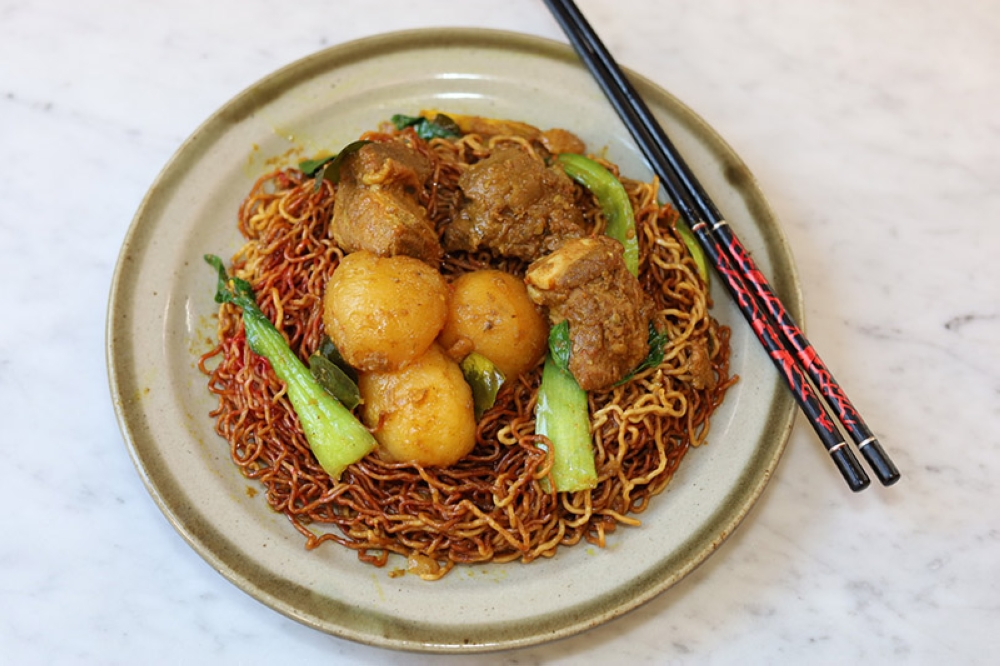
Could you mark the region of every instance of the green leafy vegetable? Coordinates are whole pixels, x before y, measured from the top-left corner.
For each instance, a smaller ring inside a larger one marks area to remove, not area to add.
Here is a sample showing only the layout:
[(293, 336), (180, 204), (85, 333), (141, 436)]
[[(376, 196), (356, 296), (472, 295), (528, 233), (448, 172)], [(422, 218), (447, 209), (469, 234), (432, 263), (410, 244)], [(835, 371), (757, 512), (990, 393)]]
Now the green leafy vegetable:
[[(557, 491), (572, 491), (595, 487), (597, 480), (593, 451), (587, 394), (580, 387), (568, 369), (572, 349), (569, 322), (564, 321), (550, 329), (549, 354), (545, 361), (536, 410), (536, 433), (546, 435), (552, 443), (554, 459), (553, 477)], [(612, 173), (595, 161), (580, 155), (563, 153), (557, 157), (567, 175), (594, 193), (607, 221), (605, 234), (623, 244), (626, 268), (634, 275), (638, 275), (639, 261), (638, 237), (632, 205), (624, 186)], [(659, 366), (663, 359), (668, 338), (650, 323), (649, 352), (646, 358), (622, 383), (649, 367)]]
[(461, 136), (461, 131), (457, 123), (451, 118), (443, 114), (437, 114), (432, 120), (421, 116), (410, 116), (402, 114), (392, 115), (391, 121), (398, 130), (413, 127), (418, 136), (425, 140), (436, 138), (445, 138)]
[(663, 362), (669, 338), (666, 332), (659, 332), (656, 328), (654, 324), (650, 321), (648, 339), (649, 351), (645, 359), (641, 362), (625, 377), (615, 384), (619, 386), (628, 382), (638, 374), (648, 369), (657, 367)]
[(320, 345), (316, 353), (321, 355), (334, 364), (348, 376), (352, 382), (357, 383), (358, 379), (357, 371), (344, 359), (336, 345), (328, 335), (324, 335), (321, 340)]
[(570, 336), (568, 320), (564, 320), (550, 329), (548, 342), (550, 354), (557, 366), (562, 370), (569, 372), (569, 363), (572, 350), (572, 341)]
[[(596, 162), (576, 154), (560, 154), (559, 160), (567, 174), (572, 178), (589, 189), (596, 197), (607, 219), (606, 234), (622, 242), (625, 249), (626, 267), (636, 276), (638, 272), (638, 242), (633, 210), (626, 191), (618, 179), (613, 174)], [(627, 377), (619, 381), (618, 385), (625, 383), (641, 372), (649, 368), (656, 367), (662, 363), (668, 339), (666, 333), (659, 333), (650, 321), (649, 328), (649, 354)], [(688, 228), (679, 221), (676, 227), (697, 265), (699, 274), (707, 285), (708, 279), (707, 262), (702, 249)], [(564, 339), (566, 361), (557, 360), (563, 368), (568, 367), (569, 337), (567, 324), (565, 330), (558, 333), (559, 339)]]
[(476, 352), (472, 352), (464, 358), (460, 364), (464, 377), (472, 390), (475, 414), (477, 421), (490, 408), (494, 405), (498, 391), (505, 380), (505, 376), (490, 359)]
[(679, 220), (675, 224), (675, 228), (695, 262), (699, 276), (707, 286), (709, 283), (709, 277), (708, 262), (703, 249), (688, 226), (683, 221)]
[(315, 176), (317, 171), (328, 163), (334, 160), (336, 157), (335, 155), (322, 158), (306, 160), (299, 163), (298, 168), (305, 176), (310, 177)]
[(613, 174), (595, 161), (581, 155), (564, 153), (557, 156), (564, 170), (572, 179), (581, 184), (594, 194), (607, 220), (606, 235), (619, 241), (624, 246), (624, 259), (628, 270), (634, 275), (638, 274), (639, 255), (638, 240), (633, 209), (625, 188)]
[(329, 393), (348, 409), (352, 410), (361, 403), (360, 391), (357, 384), (336, 364), (320, 353), (313, 353), (309, 359), (309, 369), (314, 379)]
[(536, 409), (536, 433), (547, 437), (552, 446), (553, 464), (551, 476), (556, 492), (573, 492), (596, 487), (597, 481), (587, 395), (569, 372), (558, 367), (551, 354), (545, 360), (541, 384), (538, 391)]
[(560, 492), (572, 492), (595, 487), (597, 482), (590, 425), (589, 407), (587, 393), (579, 385), (568, 369), (571, 346), (569, 331), (569, 321), (564, 321), (550, 329), (549, 342), (549, 354), (545, 361), (536, 404), (536, 433), (547, 437), (552, 444), (553, 458), (552, 478), (556, 490)]
[(667, 333), (658, 331), (652, 322), (649, 323), (649, 352), (646, 358), (632, 373), (636, 374), (650, 368), (658, 367), (664, 361), (665, 352), (669, 339)]
[(318, 190), (323, 180), (327, 180), (335, 184), (339, 182), (341, 167), (345, 158), (351, 154), (358, 151), (365, 145), (372, 142), (367, 140), (358, 140), (348, 144), (338, 153), (334, 156), (300, 162), (299, 168), (306, 176), (315, 178), (315, 188)]
[(367, 455), (376, 445), (372, 435), (353, 415), (350, 410), (323, 389), (298, 357), (289, 347), (285, 339), (258, 307), (251, 285), (246, 280), (228, 276), (220, 257), (206, 254), (205, 260), (218, 271), (218, 282), (215, 300), (220, 303), (230, 303), (241, 308), (248, 345), (253, 352), (267, 359), (278, 377), (287, 385), (287, 393), (311, 449), (323, 469), (334, 479), (338, 479), (346, 467)]
[[(565, 320), (550, 329), (549, 354), (545, 361), (536, 407), (536, 433), (547, 436), (552, 444), (554, 460), (552, 476), (556, 490), (570, 492), (595, 487), (597, 482), (587, 394), (578, 384), (568, 368), (572, 349), (569, 322)], [(605, 233), (623, 244), (626, 267), (634, 275), (638, 274), (639, 255), (637, 234), (632, 206), (624, 187), (612, 173), (596, 162), (584, 156), (564, 153), (557, 157), (567, 175), (594, 193), (607, 221)]]

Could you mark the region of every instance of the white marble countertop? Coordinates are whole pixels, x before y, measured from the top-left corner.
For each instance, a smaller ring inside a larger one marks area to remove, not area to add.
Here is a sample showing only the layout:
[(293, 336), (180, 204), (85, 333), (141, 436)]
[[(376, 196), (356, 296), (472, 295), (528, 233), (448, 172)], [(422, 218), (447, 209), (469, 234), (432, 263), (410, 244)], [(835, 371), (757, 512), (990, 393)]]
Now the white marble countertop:
[(184, 138), (226, 100), (264, 75), (325, 46), (382, 32), (429, 26), (482, 26), (565, 40), (541, 2), (530, 0), (456, 2), (384, 0), (376, 5), (358, 0), (92, 2), (3, 0), (0, 7), (0, 286), (6, 313), (0, 331), (0, 440), (6, 464), (0, 531), (0, 655), (3, 663), (464, 663), (994, 663), (1000, 644), (1000, 199), (1000, 6), (981, 0), (863, 2), (579, 0), (618, 59), (673, 92), (715, 127), (748, 163), (782, 222), (797, 261), (806, 300), (809, 335), (904, 473), (901, 484), (853, 495), (844, 486), (804, 420), (799, 419), (777, 474), (746, 522), (705, 565), (666, 593), (617, 621), (554, 644), (490, 655), (441, 657), (390, 652), (326, 636), (273, 612), (223, 579), (179, 538), (148, 495), (127, 454), (110, 402), (104, 352), (105, 307), (118, 248), (145, 191)]

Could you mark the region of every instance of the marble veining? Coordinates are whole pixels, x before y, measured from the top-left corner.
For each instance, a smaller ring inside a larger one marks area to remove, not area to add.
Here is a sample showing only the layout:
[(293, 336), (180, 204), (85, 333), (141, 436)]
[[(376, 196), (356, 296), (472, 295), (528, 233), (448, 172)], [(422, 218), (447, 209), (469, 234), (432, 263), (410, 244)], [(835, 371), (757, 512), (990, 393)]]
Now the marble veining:
[(1000, 246), (1000, 72), (1000, 7), (975, 0), (862, 2), (578, 0), (620, 61), (671, 91), (705, 118), (742, 155), (782, 222), (801, 274), (809, 336), (902, 470), (901, 484), (853, 495), (845, 489), (808, 426), (800, 418), (772, 483), (743, 526), (705, 564), (670, 591), (619, 620), (557, 643), (491, 655), (447, 658), (387, 652), (326, 636), (271, 611), (228, 583), (185, 544), (155, 506), (130, 462), (110, 404), (104, 353), (104, 316), (114, 263), (128, 224), (150, 183), (181, 142), (216, 108), (255, 80), (322, 47), (381, 32), (431, 26), (482, 26), (565, 40), (541, 1), (418, 2), (302, 1), (290, 5), (247, 1), (137, 3), (0, 1), (0, 288), (6, 312), (0, 331), (0, 437), (5, 455), (7, 508), (0, 518), (0, 662), (12, 663), (240, 663), (322, 661), (327, 664), (550, 663), (722, 664), (765, 663), (994, 663), (1000, 640), (1000, 264), (994, 256)]

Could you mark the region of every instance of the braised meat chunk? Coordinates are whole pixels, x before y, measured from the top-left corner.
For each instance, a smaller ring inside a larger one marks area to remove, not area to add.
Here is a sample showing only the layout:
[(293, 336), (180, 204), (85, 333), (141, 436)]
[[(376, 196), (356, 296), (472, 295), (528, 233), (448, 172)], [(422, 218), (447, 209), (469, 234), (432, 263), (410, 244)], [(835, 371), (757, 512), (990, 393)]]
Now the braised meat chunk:
[(574, 134), (566, 130), (559, 128), (552, 128), (541, 133), (540, 138), (540, 142), (550, 153), (555, 154), (567, 153), (584, 154), (586, 151), (585, 143), (578, 137)]
[(445, 231), (444, 240), (445, 249), (471, 251), (486, 248), (499, 255), (531, 260), (555, 249), (566, 239), (581, 237), (587, 234), (582, 214), (574, 204), (575, 186), (559, 167), (546, 167), (542, 161), (519, 147), (511, 146), (499, 149), (489, 157), (473, 165), (461, 175), (458, 181), (464, 200), (455, 218)]
[(380, 256), (408, 255), (436, 266), (443, 253), (436, 231), (419, 199), (419, 195), (433, 172), (433, 166), (427, 157), (402, 142), (368, 143), (356, 153), (346, 158), (341, 168), (332, 224), (333, 237), (339, 246), (347, 252), (366, 250)]
[(529, 295), (537, 304), (547, 307), (552, 326), (568, 320), (572, 347), (569, 368), (580, 386), (586, 390), (601, 390), (609, 388), (622, 379), (648, 355), (649, 324), (655, 312), (654, 303), (625, 265), (622, 245), (616, 240), (602, 236), (568, 241), (553, 253), (532, 263), (526, 273)]
[(688, 370), (691, 376), (691, 385), (696, 389), (714, 389), (717, 384), (717, 380), (708, 346), (707, 339), (692, 340), (688, 362)]

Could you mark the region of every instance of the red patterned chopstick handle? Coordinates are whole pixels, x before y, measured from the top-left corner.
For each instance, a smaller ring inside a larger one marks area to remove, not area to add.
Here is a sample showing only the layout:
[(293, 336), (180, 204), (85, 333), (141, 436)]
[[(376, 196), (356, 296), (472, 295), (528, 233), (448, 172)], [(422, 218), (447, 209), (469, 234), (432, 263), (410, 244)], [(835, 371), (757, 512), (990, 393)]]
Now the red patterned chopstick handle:
[(859, 491), (867, 487), (871, 482), (851, 450), (842, 437), (834, 421), (817, 396), (794, 356), (782, 346), (779, 336), (767, 313), (761, 309), (759, 302), (729, 258), (713, 240), (705, 222), (699, 221), (690, 226), (698, 238), (738, 307), (789, 388), (800, 408), (805, 413), (818, 436), (852, 490)]
[(777, 296), (773, 293), (768, 282), (756, 265), (749, 253), (732, 232), (724, 220), (712, 225), (710, 230), (726, 255), (733, 260), (732, 267), (741, 274), (755, 301), (761, 303), (777, 326), (778, 331), (794, 351), (801, 366), (805, 368), (820, 394), (824, 397), (883, 484), (890, 485), (899, 480), (900, 474), (860, 415)]

